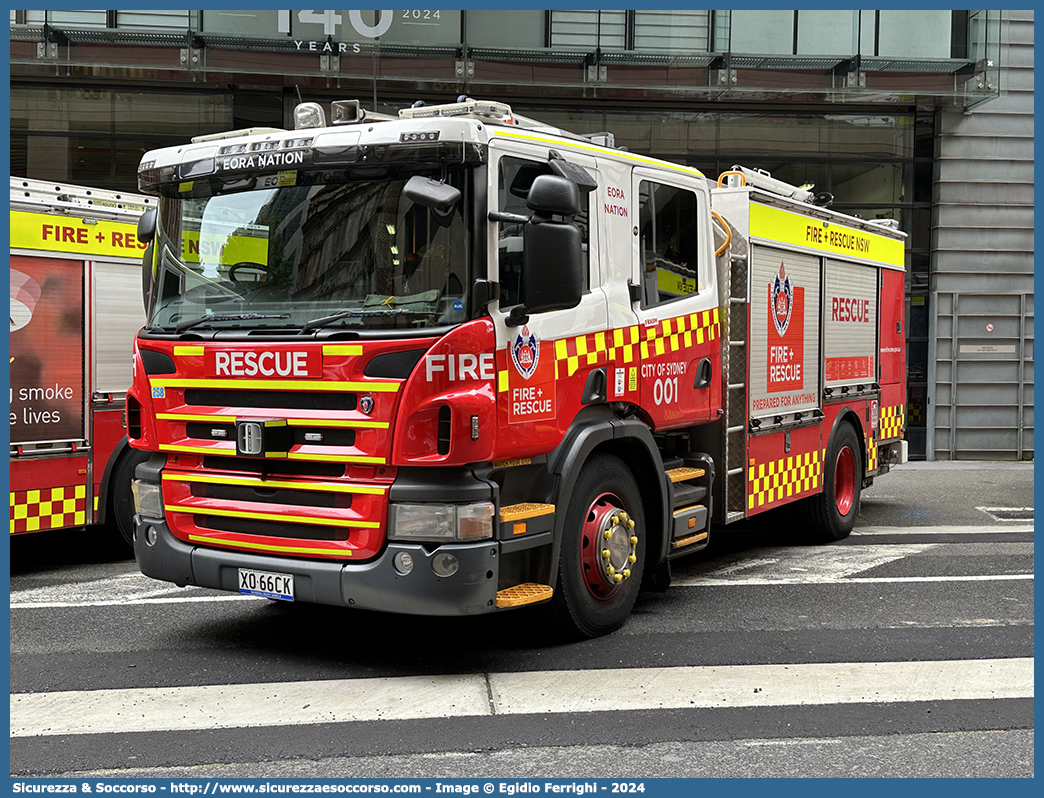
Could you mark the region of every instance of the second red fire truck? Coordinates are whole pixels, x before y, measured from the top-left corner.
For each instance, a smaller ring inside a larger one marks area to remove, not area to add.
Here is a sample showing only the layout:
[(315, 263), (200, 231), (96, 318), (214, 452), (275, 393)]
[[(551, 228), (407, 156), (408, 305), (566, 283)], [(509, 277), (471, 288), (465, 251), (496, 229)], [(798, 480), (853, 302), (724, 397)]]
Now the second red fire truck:
[(128, 446), (122, 422), (125, 394), (131, 380), (131, 351), (135, 335), (145, 320), (140, 293), (140, 260), (145, 246), (136, 239), (136, 223), (143, 212), (157, 203), (152, 197), (67, 184), (10, 177), (11, 284), (10, 357), (10, 529), (11, 535), (106, 524), (130, 546), (133, 530), (133, 506), (131, 486), (135, 466), (148, 456)]
[[(295, 129), (235, 131), (148, 153), (139, 169), (140, 190), (159, 195), (158, 213), (144, 215), (138, 237), (153, 242), (145, 261), (148, 319), (136, 342), (127, 420), (131, 444), (153, 456), (137, 469), (136, 557), (142, 572), (157, 579), (289, 600), (431, 615), (478, 614), (547, 602), (567, 630), (593, 637), (622, 625), (641, 586), (665, 588), (673, 559), (699, 550), (729, 524), (796, 502), (819, 539), (838, 540), (851, 532), (864, 486), (904, 458), (904, 237), (891, 223), (867, 221), (824, 208), (824, 198), (739, 167), (711, 182), (696, 170), (616, 149), (609, 134), (579, 136), (518, 116), (506, 104), (465, 99), (453, 104), (405, 109), (395, 117), (366, 113), (354, 100), (332, 104), (332, 126), (316, 103), (297, 107)], [(185, 259), (186, 241), (195, 242), (199, 259)]]

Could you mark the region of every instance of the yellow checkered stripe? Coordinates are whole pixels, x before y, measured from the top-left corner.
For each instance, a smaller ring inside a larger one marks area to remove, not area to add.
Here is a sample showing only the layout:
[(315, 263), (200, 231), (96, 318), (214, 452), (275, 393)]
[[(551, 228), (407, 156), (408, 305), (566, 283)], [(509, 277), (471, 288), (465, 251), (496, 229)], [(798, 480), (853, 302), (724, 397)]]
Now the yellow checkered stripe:
[(10, 519), (10, 530), (11, 534), (85, 525), (87, 521), (86, 485), (76, 485), (25, 491), (10, 491), (11, 510)]
[(822, 464), (826, 455), (817, 450), (805, 454), (793, 455), (771, 462), (758, 464), (753, 460), (749, 460), (748, 475), (748, 509), (752, 510), (805, 492), (819, 489), (822, 473)]
[(877, 470), (878, 458), (878, 445), (876, 440), (872, 437), (867, 440), (867, 472), (871, 473)]
[(882, 408), (880, 416), (879, 433), (879, 440), (889, 440), (902, 437), (902, 432), (905, 425), (905, 406), (902, 405), (888, 407)]
[(715, 309), (662, 320), (648, 327), (637, 325), (563, 339), (555, 340), (556, 376), (572, 376), (582, 366), (596, 366), (611, 362), (626, 364), (638, 362), (705, 343), (720, 337), (719, 309)]

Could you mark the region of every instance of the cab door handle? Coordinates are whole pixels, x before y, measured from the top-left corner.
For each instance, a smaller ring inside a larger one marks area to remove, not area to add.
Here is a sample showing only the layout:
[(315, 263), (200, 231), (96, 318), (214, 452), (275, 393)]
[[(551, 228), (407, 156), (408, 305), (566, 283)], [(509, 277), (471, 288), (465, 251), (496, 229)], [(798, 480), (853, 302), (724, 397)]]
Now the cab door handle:
[(713, 367), (710, 358), (704, 358), (698, 364), (695, 372), (694, 389), (701, 389), (709, 386), (711, 382), (713, 374)]

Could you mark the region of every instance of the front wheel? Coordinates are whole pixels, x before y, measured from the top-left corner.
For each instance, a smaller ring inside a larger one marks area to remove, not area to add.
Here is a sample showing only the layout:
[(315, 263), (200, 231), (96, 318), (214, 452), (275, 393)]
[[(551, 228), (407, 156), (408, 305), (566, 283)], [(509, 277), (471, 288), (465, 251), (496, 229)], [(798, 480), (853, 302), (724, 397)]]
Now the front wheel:
[(824, 467), (823, 493), (804, 500), (800, 505), (810, 534), (815, 541), (825, 543), (841, 540), (848, 536), (852, 530), (859, 511), (863, 473), (862, 448), (858, 435), (850, 423), (844, 422), (837, 427), (828, 445)]
[(552, 605), (560, 625), (572, 634), (590, 638), (609, 633), (622, 626), (636, 599), (642, 578), (647, 534), (642, 503), (637, 484), (628, 468), (619, 458), (611, 455), (595, 455), (584, 464), (567, 506), (556, 588)]
[(127, 449), (114, 466), (110, 476), (108, 488), (107, 525), (114, 534), (114, 540), (120, 540), (125, 544), (128, 550), (133, 549), (134, 518), (134, 501), (131, 486), (137, 465), (147, 460), (151, 454), (139, 450)]

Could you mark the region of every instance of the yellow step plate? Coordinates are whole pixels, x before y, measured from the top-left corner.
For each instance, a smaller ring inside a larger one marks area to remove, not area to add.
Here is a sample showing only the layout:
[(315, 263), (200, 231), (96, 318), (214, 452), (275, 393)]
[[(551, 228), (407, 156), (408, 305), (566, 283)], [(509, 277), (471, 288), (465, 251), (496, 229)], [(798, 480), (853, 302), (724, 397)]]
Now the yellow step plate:
[(708, 533), (704, 531), (694, 535), (674, 541), (671, 544), (672, 549), (678, 549), (702, 541), (708, 537)]
[(498, 591), (496, 601), (496, 607), (515, 607), (538, 602), (551, 598), (553, 591), (552, 586), (533, 583), (526, 583)]
[(504, 523), (520, 521), (544, 515), (555, 513), (555, 505), (551, 504), (527, 503), (522, 503), (503, 507), (500, 509), (500, 522)]
[(704, 469), (687, 467), (682, 467), (669, 470), (666, 473), (672, 483), (694, 479), (704, 476), (705, 472)]

